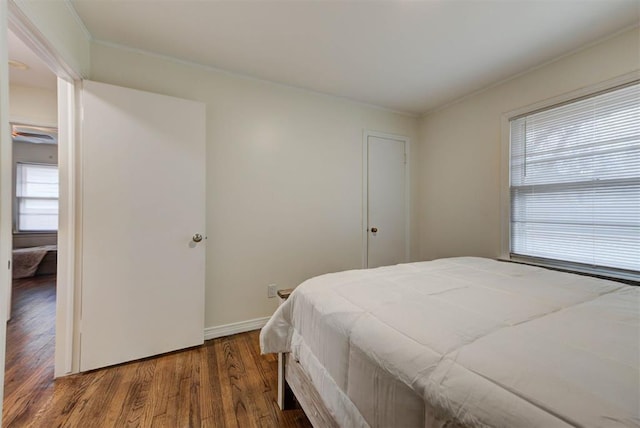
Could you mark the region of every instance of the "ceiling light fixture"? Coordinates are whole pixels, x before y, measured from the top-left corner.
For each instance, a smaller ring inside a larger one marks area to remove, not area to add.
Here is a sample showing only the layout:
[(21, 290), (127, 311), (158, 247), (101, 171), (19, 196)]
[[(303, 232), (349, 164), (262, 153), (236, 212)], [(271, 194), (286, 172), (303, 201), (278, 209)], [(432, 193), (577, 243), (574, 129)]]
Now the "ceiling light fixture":
[(25, 70), (29, 69), (29, 66), (21, 62), (14, 60), (9, 60), (8, 62), (10, 67), (12, 67), (21, 70)]

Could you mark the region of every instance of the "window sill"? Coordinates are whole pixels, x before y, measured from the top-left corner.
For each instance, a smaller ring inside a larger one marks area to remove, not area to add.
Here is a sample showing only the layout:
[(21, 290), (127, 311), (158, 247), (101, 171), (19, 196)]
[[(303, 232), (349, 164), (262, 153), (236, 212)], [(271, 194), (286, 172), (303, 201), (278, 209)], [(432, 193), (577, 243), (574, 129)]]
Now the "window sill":
[(34, 235), (57, 235), (58, 231), (13, 231), (13, 235), (15, 236)]
[(563, 272), (579, 274), (609, 280), (621, 282), (631, 285), (640, 286), (640, 272), (621, 270), (610, 268), (605, 268), (586, 265), (577, 263), (530, 257), (516, 255), (498, 257), (499, 261), (511, 262), (542, 267)]

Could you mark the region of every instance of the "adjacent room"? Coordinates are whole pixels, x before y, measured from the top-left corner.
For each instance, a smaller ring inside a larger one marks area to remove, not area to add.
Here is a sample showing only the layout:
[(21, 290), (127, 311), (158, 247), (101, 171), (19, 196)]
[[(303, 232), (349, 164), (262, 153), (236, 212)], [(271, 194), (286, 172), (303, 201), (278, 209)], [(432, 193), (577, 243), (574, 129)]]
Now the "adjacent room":
[(0, 4), (0, 262), (0, 288), (5, 297), (0, 312), (8, 321), (0, 339), (0, 362), (4, 362), (3, 426), (308, 427), (640, 426), (640, 20), (640, 0), (512, 1), (170, 1), (8, 0)]
[(5, 375), (5, 397), (9, 406), (19, 401), (25, 387), (31, 388), (41, 380), (50, 381), (53, 377), (53, 368), (55, 341), (55, 320), (58, 212), (57, 81), (55, 74), (13, 33), (9, 31), (8, 36), (10, 98), (9, 113), (12, 148), (11, 193), (12, 207), (12, 279), (7, 298), (7, 337)]

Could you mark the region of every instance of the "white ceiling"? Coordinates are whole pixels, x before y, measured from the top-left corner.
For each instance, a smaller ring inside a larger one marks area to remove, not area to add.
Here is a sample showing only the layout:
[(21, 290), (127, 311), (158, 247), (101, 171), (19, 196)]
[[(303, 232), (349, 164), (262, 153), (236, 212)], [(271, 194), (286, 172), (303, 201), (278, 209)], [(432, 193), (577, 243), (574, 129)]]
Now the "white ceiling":
[(406, 112), (421, 113), (504, 79), (640, 22), (640, 0), (481, 1), (476, 0), (388, 1), (152, 1), (116, 1), (72, 0), (72, 4), (94, 39), (127, 46), (263, 79), (331, 94)]
[(42, 88), (50, 90), (56, 90), (57, 80), (56, 75), (46, 66), (44, 62), (27, 47), (19, 38), (10, 31), (8, 33), (8, 47), (9, 59), (23, 63), (29, 67), (26, 71), (9, 66), (9, 76), (10, 84), (22, 86)]

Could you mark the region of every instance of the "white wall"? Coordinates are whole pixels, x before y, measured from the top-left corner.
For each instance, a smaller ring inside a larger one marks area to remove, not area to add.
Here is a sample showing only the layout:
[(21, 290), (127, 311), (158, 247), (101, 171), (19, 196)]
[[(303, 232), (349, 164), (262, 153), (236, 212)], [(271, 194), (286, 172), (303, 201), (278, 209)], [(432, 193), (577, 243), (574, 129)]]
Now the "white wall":
[(341, 270), (361, 267), (362, 211), (362, 132), (367, 129), (407, 136), (415, 142), (417, 135), (417, 118), (307, 91), (192, 66), (95, 43), (91, 52), (91, 79), (103, 82), (205, 102), (207, 110), (207, 219), (206, 327), (211, 327), (270, 315), (276, 306), (275, 299), (266, 299), (266, 284), (276, 283), (279, 288), (293, 287), (311, 276)]
[(16, 123), (55, 127), (57, 127), (57, 95), (56, 91), (39, 88), (14, 85), (10, 85), (10, 96), (9, 100), (10, 106), (10, 121)]
[(420, 122), (418, 197), (419, 201), (419, 258), (427, 260), (442, 257), (468, 255), (495, 257), (500, 256), (500, 186), (501, 118), (504, 113), (640, 69), (640, 31), (636, 28), (534, 70), (424, 116)]

